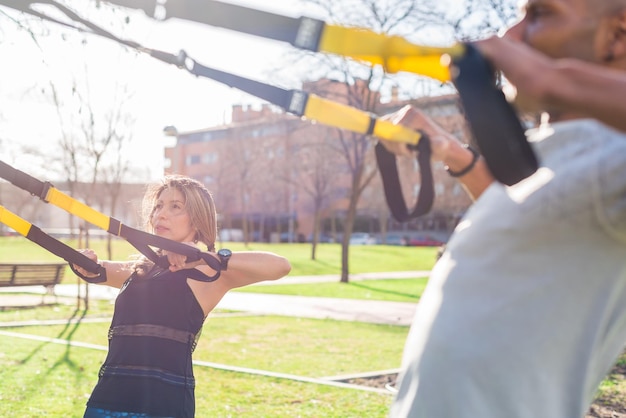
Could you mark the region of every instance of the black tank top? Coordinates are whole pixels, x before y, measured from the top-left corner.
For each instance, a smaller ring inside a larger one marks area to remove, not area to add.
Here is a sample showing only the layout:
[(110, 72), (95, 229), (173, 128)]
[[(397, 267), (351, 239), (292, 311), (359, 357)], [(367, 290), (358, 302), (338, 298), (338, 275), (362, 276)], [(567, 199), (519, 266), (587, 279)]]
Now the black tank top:
[(98, 382), (92, 393), (87, 406), (119, 411), (143, 413), (163, 417), (193, 417), (195, 412), (194, 381), (192, 366), (192, 353), (204, 320), (204, 313), (187, 283), (185, 271), (171, 272), (155, 268), (143, 278), (133, 274), (123, 286), (116, 300), (114, 314), (109, 332), (109, 352), (100, 370)]

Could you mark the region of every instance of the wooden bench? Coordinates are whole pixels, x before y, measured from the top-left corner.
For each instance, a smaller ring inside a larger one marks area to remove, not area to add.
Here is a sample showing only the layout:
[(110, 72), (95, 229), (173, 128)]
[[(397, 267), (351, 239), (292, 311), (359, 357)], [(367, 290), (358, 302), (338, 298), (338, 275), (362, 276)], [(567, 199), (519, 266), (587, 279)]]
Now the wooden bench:
[(67, 264), (63, 262), (49, 263), (51, 262), (35, 262), (33, 263), (0, 263), (0, 287), (35, 286), (40, 285), (46, 287), (46, 294), (51, 294), (56, 296), (54, 290), (55, 285), (59, 284), (63, 278)]

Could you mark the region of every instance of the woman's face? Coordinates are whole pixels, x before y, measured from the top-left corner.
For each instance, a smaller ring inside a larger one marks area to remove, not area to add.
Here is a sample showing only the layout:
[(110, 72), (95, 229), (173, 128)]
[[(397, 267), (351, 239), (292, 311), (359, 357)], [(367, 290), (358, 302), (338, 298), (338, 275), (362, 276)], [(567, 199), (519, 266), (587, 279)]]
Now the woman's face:
[(178, 190), (174, 188), (166, 188), (158, 196), (154, 206), (151, 218), (151, 223), (155, 234), (159, 236), (179, 242), (192, 242), (195, 237), (195, 228), (192, 226), (190, 217), (185, 207), (185, 202), (183, 194)]

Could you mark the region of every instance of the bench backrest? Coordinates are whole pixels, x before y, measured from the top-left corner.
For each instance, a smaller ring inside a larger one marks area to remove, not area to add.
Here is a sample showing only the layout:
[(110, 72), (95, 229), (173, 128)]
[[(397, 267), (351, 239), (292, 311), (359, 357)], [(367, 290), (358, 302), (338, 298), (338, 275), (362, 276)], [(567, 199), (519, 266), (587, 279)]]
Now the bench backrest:
[(67, 263), (0, 263), (0, 286), (4, 287), (11, 286), (42, 285), (48, 286), (60, 283), (63, 277)]

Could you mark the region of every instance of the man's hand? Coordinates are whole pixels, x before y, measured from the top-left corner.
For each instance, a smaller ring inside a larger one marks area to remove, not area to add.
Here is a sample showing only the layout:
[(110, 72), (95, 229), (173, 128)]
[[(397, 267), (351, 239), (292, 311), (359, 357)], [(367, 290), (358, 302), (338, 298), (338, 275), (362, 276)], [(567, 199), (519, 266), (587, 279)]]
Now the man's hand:
[[(433, 160), (443, 161), (447, 156), (451, 141), (459, 141), (422, 112), (415, 108), (407, 105), (398, 111), (384, 116), (380, 119), (388, 120), (395, 124), (401, 124), (421, 132), (425, 134), (430, 141)], [(405, 156), (414, 157), (416, 152), (408, 148), (408, 144), (395, 141), (381, 140), (382, 145), (390, 152), (400, 156)]]

